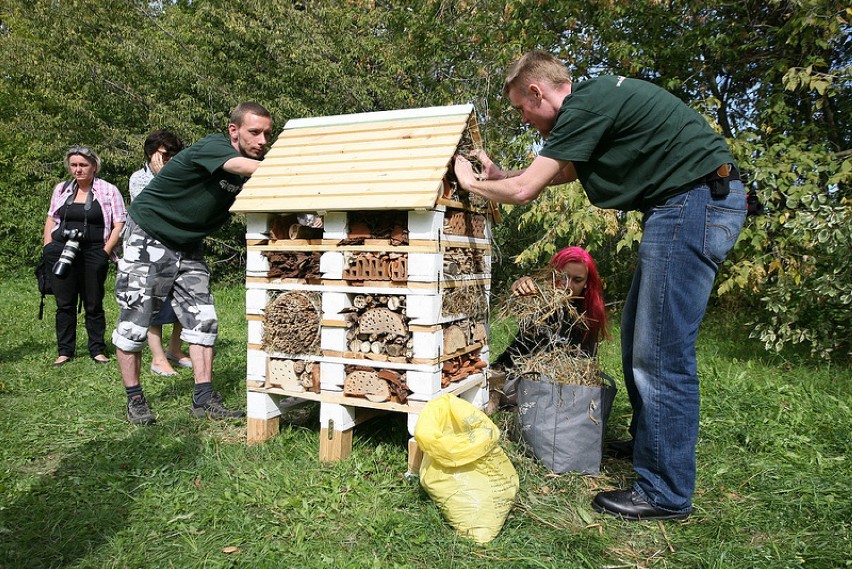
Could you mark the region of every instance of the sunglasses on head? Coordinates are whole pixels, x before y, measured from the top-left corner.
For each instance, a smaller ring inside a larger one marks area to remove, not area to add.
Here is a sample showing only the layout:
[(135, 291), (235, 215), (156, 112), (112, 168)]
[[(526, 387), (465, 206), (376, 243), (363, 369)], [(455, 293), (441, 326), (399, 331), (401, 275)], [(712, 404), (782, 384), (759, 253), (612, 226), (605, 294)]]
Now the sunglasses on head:
[(67, 150), (66, 156), (77, 155), (81, 155), (86, 157), (90, 157), (94, 154), (88, 147), (84, 146), (72, 146)]

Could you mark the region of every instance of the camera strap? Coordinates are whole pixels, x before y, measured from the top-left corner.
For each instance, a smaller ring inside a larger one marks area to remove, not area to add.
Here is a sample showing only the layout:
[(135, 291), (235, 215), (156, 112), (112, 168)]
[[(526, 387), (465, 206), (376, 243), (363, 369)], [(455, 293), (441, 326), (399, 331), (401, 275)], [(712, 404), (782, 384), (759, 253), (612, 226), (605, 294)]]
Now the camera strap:
[[(93, 203), (93, 193), (95, 179), (93, 177), (92, 184), (89, 190), (84, 205), (84, 220), (82, 232), (83, 238), (87, 238), (87, 230), (88, 214), (92, 207)], [(63, 214), (62, 229), (66, 229), (66, 220), (68, 209), (71, 205), (73, 205), (78, 188), (78, 184), (75, 180), (64, 183), (63, 192), (67, 188), (69, 184), (73, 184), (71, 193), (65, 202), (66, 208)]]

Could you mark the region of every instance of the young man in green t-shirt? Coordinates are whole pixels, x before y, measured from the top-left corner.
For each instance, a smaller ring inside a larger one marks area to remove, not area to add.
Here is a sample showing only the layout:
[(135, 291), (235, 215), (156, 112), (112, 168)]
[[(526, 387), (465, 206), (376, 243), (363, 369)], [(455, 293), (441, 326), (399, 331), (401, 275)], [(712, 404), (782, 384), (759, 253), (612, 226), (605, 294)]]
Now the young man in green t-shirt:
[(534, 126), (546, 140), (540, 154), (526, 169), (502, 171), (483, 152), (478, 156), (484, 167), (483, 177), (474, 174), (471, 163), (461, 156), (455, 162), (455, 174), (463, 188), (501, 203), (529, 203), (550, 185), (579, 180), (592, 203), (600, 207), (644, 212), (643, 234), (636, 271), (622, 316), (622, 359), (625, 381), (633, 412), (630, 429), (633, 440), (626, 445), (638, 478), (631, 488), (599, 493), (592, 504), (597, 511), (631, 520), (684, 518), (691, 514), (696, 475), (695, 452), (698, 430), (699, 396), (695, 344), (718, 267), (736, 241), (746, 214), (746, 195), (724, 138), (715, 133), (700, 115), (665, 90), (644, 81), (606, 75), (574, 85), (564, 64), (544, 52), (529, 52), (513, 65), (504, 85), (504, 93), (522, 116), (522, 122)]
[(218, 321), (209, 284), (210, 273), (203, 256), (203, 239), (227, 221), (230, 208), (245, 182), (256, 170), (266, 151), (272, 135), (272, 121), (269, 112), (258, 103), (241, 103), (232, 112), (227, 136), (215, 134), (206, 137), (174, 156), (131, 203), (124, 235), (124, 254), (118, 265), (116, 292), (120, 315), (112, 338), (127, 395), (127, 419), (134, 424), (150, 424), (156, 422), (139, 383), (141, 354), (152, 318), (171, 292), (173, 307), (183, 329), (180, 337), (188, 343), (195, 383), (191, 412), (194, 416), (220, 419), (245, 416), (243, 411), (229, 409), (223, 405), (220, 394), (212, 389), (213, 348), (218, 332)]

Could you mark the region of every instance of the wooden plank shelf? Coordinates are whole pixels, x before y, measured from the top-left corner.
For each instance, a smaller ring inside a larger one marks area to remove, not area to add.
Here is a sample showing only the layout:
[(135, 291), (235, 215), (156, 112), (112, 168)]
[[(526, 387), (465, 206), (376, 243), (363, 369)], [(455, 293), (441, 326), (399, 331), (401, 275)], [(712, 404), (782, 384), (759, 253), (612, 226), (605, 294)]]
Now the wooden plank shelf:
[(435, 253), (444, 252), (450, 248), (462, 248), (479, 250), (490, 254), (492, 249), (490, 242), (485, 239), (462, 236), (446, 236), (443, 241), (412, 241), (405, 245), (393, 245), (388, 240), (370, 239), (359, 245), (339, 245), (340, 239), (328, 240), (303, 240), (299, 239), (291, 240), (278, 240), (270, 239), (265, 242), (248, 242), (247, 247), (249, 251), (273, 251), (294, 252), (317, 251), (402, 253), (416, 252), (421, 253)]
[[(323, 391), (319, 393), (291, 391), (276, 387), (266, 387), (262, 388), (252, 387), (248, 391), (278, 395), (326, 403), (342, 405), (346, 406), (407, 413), (419, 413), (428, 401), (409, 400), (404, 404), (393, 402), (373, 402), (364, 398), (347, 396), (340, 392)], [(437, 394), (436, 398), (447, 393), (457, 394), (462, 393), (472, 388), (485, 386), (485, 375), (480, 373), (470, 376), (443, 389)]]

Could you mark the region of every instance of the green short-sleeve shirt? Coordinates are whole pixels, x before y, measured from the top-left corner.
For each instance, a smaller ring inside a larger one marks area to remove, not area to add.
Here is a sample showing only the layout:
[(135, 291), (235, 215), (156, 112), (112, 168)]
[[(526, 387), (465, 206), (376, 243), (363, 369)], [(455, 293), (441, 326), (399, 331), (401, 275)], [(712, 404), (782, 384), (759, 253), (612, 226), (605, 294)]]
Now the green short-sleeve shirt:
[(136, 198), (132, 201), (129, 212), (137, 224), (145, 231), (171, 248), (179, 250), (190, 249), (216, 230), (228, 220), (230, 208), (247, 178), (224, 171), (222, 167), (229, 159), (241, 156), (224, 135), (214, 134), (200, 140), (171, 159)]
[(615, 76), (603, 76), (574, 84), (572, 94), (564, 99), (556, 124), (541, 151), (541, 156), (572, 162), (591, 203), (599, 207), (626, 210), (645, 210), (689, 189), (690, 185), (724, 164), (733, 160), (724, 138), (715, 132), (700, 114), (663, 89), (645, 81)]

